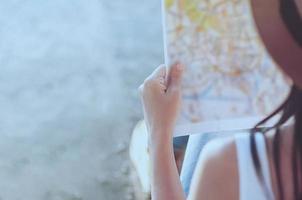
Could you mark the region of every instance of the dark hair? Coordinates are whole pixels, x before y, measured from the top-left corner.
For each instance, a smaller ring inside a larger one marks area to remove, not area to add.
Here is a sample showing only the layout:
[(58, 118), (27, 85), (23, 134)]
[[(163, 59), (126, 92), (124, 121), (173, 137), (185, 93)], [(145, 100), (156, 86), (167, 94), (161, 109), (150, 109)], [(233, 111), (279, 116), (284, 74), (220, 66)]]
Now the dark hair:
[[(281, 176), (281, 163), (280, 151), (282, 138), (280, 135), (280, 127), (293, 117), (295, 123), (292, 147), (292, 164), (293, 190), (294, 200), (302, 200), (302, 176), (301, 178), (302, 170), (302, 89), (295, 85), (293, 85), (290, 93), (285, 102), (270, 115), (255, 126), (251, 131), (251, 150), (254, 164), (258, 177), (261, 181), (262, 185), (266, 192), (268, 199), (272, 198), (269, 192), (268, 187), (265, 183), (259, 158), (256, 148), (255, 133), (259, 132), (265, 134), (271, 130), (275, 130), (275, 134), (273, 140), (273, 160), (276, 173), (278, 188), (278, 193), (279, 199), (284, 200), (283, 182)], [(285, 24), (295, 41), (302, 47), (302, 18), (299, 14), (297, 6), (293, 0), (280, 0), (280, 13)], [(266, 122), (281, 113), (281, 117), (277, 123), (272, 127), (265, 128), (264, 126)]]

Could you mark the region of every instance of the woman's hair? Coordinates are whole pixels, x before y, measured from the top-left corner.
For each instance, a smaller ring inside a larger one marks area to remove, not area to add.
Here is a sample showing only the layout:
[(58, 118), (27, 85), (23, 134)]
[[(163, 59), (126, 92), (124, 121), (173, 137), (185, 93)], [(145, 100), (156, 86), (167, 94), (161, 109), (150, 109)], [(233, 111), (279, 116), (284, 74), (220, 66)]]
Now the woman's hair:
[[(272, 198), (269, 192), (268, 187), (265, 183), (259, 158), (256, 148), (255, 133), (259, 132), (265, 134), (271, 130), (275, 130), (275, 134), (273, 140), (273, 160), (276, 173), (279, 199), (283, 200), (285, 198), (283, 189), (284, 183), (281, 174), (281, 142), (282, 138), (280, 135), (280, 127), (293, 118), (295, 123), (294, 130), (291, 160), (293, 188), (294, 200), (302, 200), (302, 89), (295, 85), (293, 85), (290, 93), (285, 102), (270, 115), (259, 123), (252, 129), (251, 140), (251, 149), (254, 165), (258, 176), (266, 192), (268, 198)], [(302, 18), (299, 14), (297, 6), (293, 0), (280, 0), (280, 12), (283, 20), (292, 37), (302, 48)], [(279, 120), (273, 127), (265, 128), (263, 125), (278, 114), (282, 114)]]

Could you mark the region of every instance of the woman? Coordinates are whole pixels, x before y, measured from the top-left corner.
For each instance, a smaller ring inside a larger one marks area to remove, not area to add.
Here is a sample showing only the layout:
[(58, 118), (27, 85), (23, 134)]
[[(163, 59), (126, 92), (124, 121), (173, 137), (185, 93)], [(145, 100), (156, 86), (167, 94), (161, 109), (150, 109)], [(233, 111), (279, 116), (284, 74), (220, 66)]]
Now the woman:
[[(302, 44), (302, 0), (250, 0), (256, 24), (260, 35), (270, 54), (283, 71), (291, 78), (293, 85), (291, 93), (286, 101), (271, 115), (261, 122), (249, 133), (225, 139), (214, 140), (207, 145), (201, 155), (194, 176), (188, 199), (200, 199), (211, 200), (215, 199), (234, 200), (238, 199), (242, 200), (283, 199), (293, 199), (298, 200), (302, 199), (302, 65)], [(145, 81), (140, 88), (146, 121), (150, 139), (150, 151), (152, 163), (152, 197), (156, 200), (182, 200), (186, 198), (183, 192), (179, 178), (173, 155), (172, 140), (172, 135), (176, 120), (179, 113), (182, 75), (184, 68), (180, 63), (171, 67), (167, 85), (165, 84), (166, 70), (164, 66), (157, 68)], [(283, 114), (280, 120), (273, 128), (259, 128), (269, 119), (279, 113)], [(289, 121), (289, 125), (283, 125)]]

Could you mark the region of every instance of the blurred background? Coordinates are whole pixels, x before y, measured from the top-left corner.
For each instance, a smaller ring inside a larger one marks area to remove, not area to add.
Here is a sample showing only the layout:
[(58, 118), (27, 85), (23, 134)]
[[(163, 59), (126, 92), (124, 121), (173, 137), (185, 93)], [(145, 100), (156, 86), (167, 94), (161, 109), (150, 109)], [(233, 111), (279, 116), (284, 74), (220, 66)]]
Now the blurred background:
[(131, 165), (129, 160), (128, 149), (131, 132), (137, 121), (142, 118), (141, 106), (137, 94), (137, 88), (146, 76), (158, 65), (163, 62), (163, 56), (160, 1), (122, 0), (109, 1), (103, 0), (75, 0), (71, 1), (53, 0), (44, 1), (34, 0), (0, 0), (0, 160), (0, 200), (92, 200), (96, 199), (113, 200), (134, 199), (134, 190), (130, 178)]

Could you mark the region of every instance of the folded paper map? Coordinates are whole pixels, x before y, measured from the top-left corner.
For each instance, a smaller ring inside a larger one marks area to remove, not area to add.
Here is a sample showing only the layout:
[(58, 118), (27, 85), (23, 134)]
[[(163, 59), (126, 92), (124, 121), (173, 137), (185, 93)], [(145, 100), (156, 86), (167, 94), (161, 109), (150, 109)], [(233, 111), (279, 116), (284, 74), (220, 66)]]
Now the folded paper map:
[(180, 62), (186, 66), (183, 87), (183, 97), (181, 115), (175, 131), (175, 136), (198, 133), (202, 133), (243, 130), (251, 128), (260, 120), (271, 112), (284, 101), (290, 89), (290, 85), (266, 51), (258, 34), (252, 16), (249, 0), (162, 0), (163, 6), (163, 19), (166, 65), (170, 66), (176, 62)]

